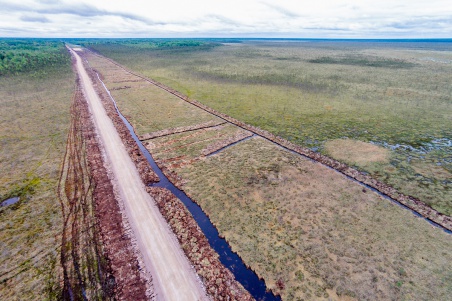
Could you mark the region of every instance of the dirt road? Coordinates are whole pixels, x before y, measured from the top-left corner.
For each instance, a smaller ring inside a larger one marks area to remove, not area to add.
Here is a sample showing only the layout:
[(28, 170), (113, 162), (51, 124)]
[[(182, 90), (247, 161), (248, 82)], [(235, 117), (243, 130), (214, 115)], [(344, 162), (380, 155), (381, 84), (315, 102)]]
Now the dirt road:
[(190, 265), (175, 237), (164, 220), (150, 195), (147, 193), (139, 175), (122, 142), (113, 124), (107, 115), (99, 97), (96, 93), (82, 63), (81, 59), (75, 51), (71, 51), (77, 61), (77, 70), (99, 135), (107, 156), (111, 170), (115, 177), (116, 185), (122, 199), (129, 222), (134, 233), (146, 267), (153, 277), (153, 286), (158, 300), (209, 300), (194, 270)]

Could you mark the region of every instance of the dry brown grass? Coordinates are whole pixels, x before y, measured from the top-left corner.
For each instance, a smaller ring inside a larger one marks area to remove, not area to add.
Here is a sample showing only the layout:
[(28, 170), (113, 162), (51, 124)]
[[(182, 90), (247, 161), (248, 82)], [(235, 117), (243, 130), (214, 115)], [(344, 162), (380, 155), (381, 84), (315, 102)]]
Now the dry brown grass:
[(287, 288), (281, 291), (284, 300), (318, 300), (330, 298), (336, 300), (346, 297), (359, 300), (419, 300), (444, 299), (452, 292), (452, 286), (448, 280), (452, 273), (451, 255), (448, 249), (452, 247), (450, 236), (422, 220), (415, 218), (413, 214), (327, 168), (287, 152), (257, 138), (242, 143), (217, 155), (176, 170), (186, 182), (184, 187), (193, 198), (198, 201), (233, 247), (266, 281), (270, 288), (277, 290), (276, 282), (281, 279)]
[(364, 167), (372, 163), (388, 163), (390, 154), (390, 152), (388, 149), (373, 144), (351, 139), (334, 139), (326, 142), (324, 147), (326, 152), (331, 156), (350, 165), (354, 165)]

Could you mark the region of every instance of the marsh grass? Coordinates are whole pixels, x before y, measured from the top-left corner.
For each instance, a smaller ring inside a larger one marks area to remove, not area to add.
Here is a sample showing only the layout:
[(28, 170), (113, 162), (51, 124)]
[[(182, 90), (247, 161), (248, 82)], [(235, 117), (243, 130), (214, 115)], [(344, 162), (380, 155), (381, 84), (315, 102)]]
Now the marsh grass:
[[(371, 168), (356, 166), (377, 178), (400, 189), (403, 193), (417, 197), (445, 214), (452, 214), (451, 182), (431, 173), (427, 176), (416, 172), (412, 164), (412, 159), (430, 162), (440, 166), (448, 173), (452, 173), (450, 157), (452, 146), (436, 144), (439, 139), (451, 140), (452, 126), (450, 119), (452, 108), (452, 93), (450, 81), (452, 55), (450, 43), (372, 43), (334, 42), (275, 43), (246, 41), (239, 44), (229, 44), (200, 51), (190, 51), (169, 54), (144, 46), (131, 46), (126, 43), (97, 44), (89, 46), (140, 73), (163, 83), (222, 112), (283, 137), (293, 142), (327, 154), (323, 144), (330, 140), (348, 138), (389, 148), (391, 160), (389, 164)], [(434, 144), (433, 148), (423, 151), (426, 145)], [(398, 145), (403, 147), (394, 148), (390, 146)]]
[(0, 156), (0, 163), (2, 171), (0, 175), (0, 200), (19, 195), (22, 201), (14, 205), (0, 208), (0, 300), (40, 300), (55, 297), (58, 284), (57, 276), (59, 237), (62, 228), (61, 211), (56, 194), (56, 188), (59, 175), (59, 169), (64, 153), (67, 130), (69, 123), (69, 109), (74, 83), (74, 77), (69, 64), (44, 68), (38, 77), (29, 72), (16, 75), (0, 76), (0, 137), (1, 141)]
[(284, 300), (318, 300), (339, 299), (347, 296), (352, 299), (367, 300), (409, 299), (413, 295), (418, 300), (441, 299), (450, 294), (452, 287), (446, 279), (452, 274), (448, 249), (452, 246), (449, 236), (440, 230), (432, 228), (427, 222), (416, 219), (412, 214), (330, 170), (255, 138), (234, 146), (218, 155), (175, 170), (187, 181), (184, 187), (192, 197), (198, 201), (235, 250), (265, 279), (269, 287), (278, 291), (278, 281), (282, 281), (286, 288), (281, 291)]
[[(196, 160), (203, 148), (221, 135), (229, 136), (236, 131), (235, 127), (223, 125), (213, 129), (174, 134), (145, 141), (146, 145), (156, 160), (183, 179), (184, 189), (190, 197), (197, 201), (232, 247), (258, 275), (264, 278), (268, 287), (282, 294), (283, 300), (446, 300), (452, 293), (450, 278), (452, 274), (451, 240), (449, 235), (360, 185), (325, 167), (288, 152), (258, 137), (242, 142), (215, 155)], [(179, 115), (168, 115), (173, 107), (177, 107), (180, 100), (147, 89), (144, 95), (146, 101), (136, 110), (134, 98), (126, 93), (141, 93), (132, 88), (114, 91), (121, 110), (129, 112), (129, 118), (140, 134), (191, 124), (199, 124), (204, 113), (194, 107), (183, 107)], [(269, 109), (261, 114), (281, 114), (277, 105), (252, 98), (267, 87), (249, 86), (244, 92), (254, 101), (242, 103), (240, 108), (247, 108), (246, 112), (236, 112), (244, 115), (252, 113), (256, 106)], [(361, 161), (355, 163), (376, 173), (384, 164), (396, 170), (390, 163), (395, 160), (392, 155), (388, 157), (389, 148), (370, 144), (381, 151), (385, 160), (373, 162)], [(107, 61), (96, 58), (90, 58), (109, 82), (109, 88), (115, 87), (114, 81), (108, 78), (107, 72), (112, 72), (113, 68)], [(115, 71), (116, 81), (135, 79)], [(369, 147), (369, 143), (357, 142), (353, 149)], [(241, 87), (228, 84), (228, 93)], [(274, 93), (285, 94), (276, 88)], [(273, 123), (274, 130), (278, 130), (277, 123)], [(292, 114), (295, 107), (285, 113)], [(147, 120), (141, 112), (149, 114)], [(298, 90), (287, 88), (293, 93)], [(134, 82), (126, 84), (132, 87)]]

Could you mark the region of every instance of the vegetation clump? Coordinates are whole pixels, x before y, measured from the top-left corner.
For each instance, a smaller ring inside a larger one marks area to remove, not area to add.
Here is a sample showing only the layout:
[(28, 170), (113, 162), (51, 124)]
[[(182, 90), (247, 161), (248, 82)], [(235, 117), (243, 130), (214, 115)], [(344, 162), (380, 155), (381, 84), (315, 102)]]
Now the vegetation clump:
[(347, 163), (352, 166), (365, 167), (370, 164), (375, 163), (389, 163), (389, 157), (390, 151), (384, 147), (373, 144), (360, 141), (356, 141), (351, 139), (337, 139), (335, 140), (330, 140), (325, 143), (325, 150), (328, 154), (337, 159)]

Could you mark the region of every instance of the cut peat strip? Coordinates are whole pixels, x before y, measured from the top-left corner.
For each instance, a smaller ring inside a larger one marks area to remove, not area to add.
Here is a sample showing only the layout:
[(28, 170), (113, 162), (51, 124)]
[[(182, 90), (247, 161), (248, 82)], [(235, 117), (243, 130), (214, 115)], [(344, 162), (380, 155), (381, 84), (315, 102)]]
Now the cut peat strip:
[(285, 149), (307, 158), (315, 161), (334, 170), (363, 185), (374, 189), (372, 190), (387, 198), (420, 215), (431, 224), (437, 226), (442, 229), (447, 233), (452, 234), (452, 217), (443, 214), (430, 207), (419, 199), (401, 193), (392, 187), (369, 176), (338, 161), (304, 147), (299, 146), (292, 143), (267, 131), (261, 129), (247, 124), (225, 114), (219, 112), (195, 100), (190, 99), (185, 95), (161, 83), (130, 71), (116, 62), (91, 51), (94, 55), (103, 58), (127, 72), (149, 82), (154, 85), (203, 110), (227, 122), (249, 131)]
[(209, 121), (209, 122), (204, 123), (190, 126), (173, 128), (171, 129), (165, 129), (163, 130), (150, 133), (139, 136), (139, 140), (141, 141), (150, 140), (156, 138), (172, 135), (174, 134), (188, 132), (203, 129), (216, 127), (227, 123), (226, 121), (220, 122)]
[(268, 291), (264, 281), (252, 270), (247, 267), (241, 258), (237, 254), (233, 252), (230, 246), (226, 240), (220, 236), (218, 231), (202, 208), (187, 196), (185, 192), (176, 187), (167, 177), (156, 163), (152, 156), (142, 143), (136, 134), (132, 126), (119, 110), (114, 99), (98, 74), (97, 75), (98, 79), (112, 101), (118, 114), (130, 132), (135, 141), (154, 171), (159, 176), (160, 182), (151, 185), (151, 187), (161, 187), (170, 190), (178, 199), (182, 201), (197, 223), (206, 237), (211, 247), (216, 251), (219, 256), (221, 263), (229, 269), (233, 273), (235, 278), (242, 286), (246, 288), (253, 297), (257, 300), (281, 300), (280, 296), (276, 296)]
[(252, 134), (254, 133), (250, 133), (243, 137), (242, 135), (237, 137), (232, 137), (236, 139), (229, 139), (221, 141), (222, 142), (227, 142), (221, 144), (214, 148), (208, 149), (203, 150), (202, 153), (204, 156), (209, 157), (217, 154), (227, 149), (240, 143), (248, 140), (257, 136), (258, 135)]

